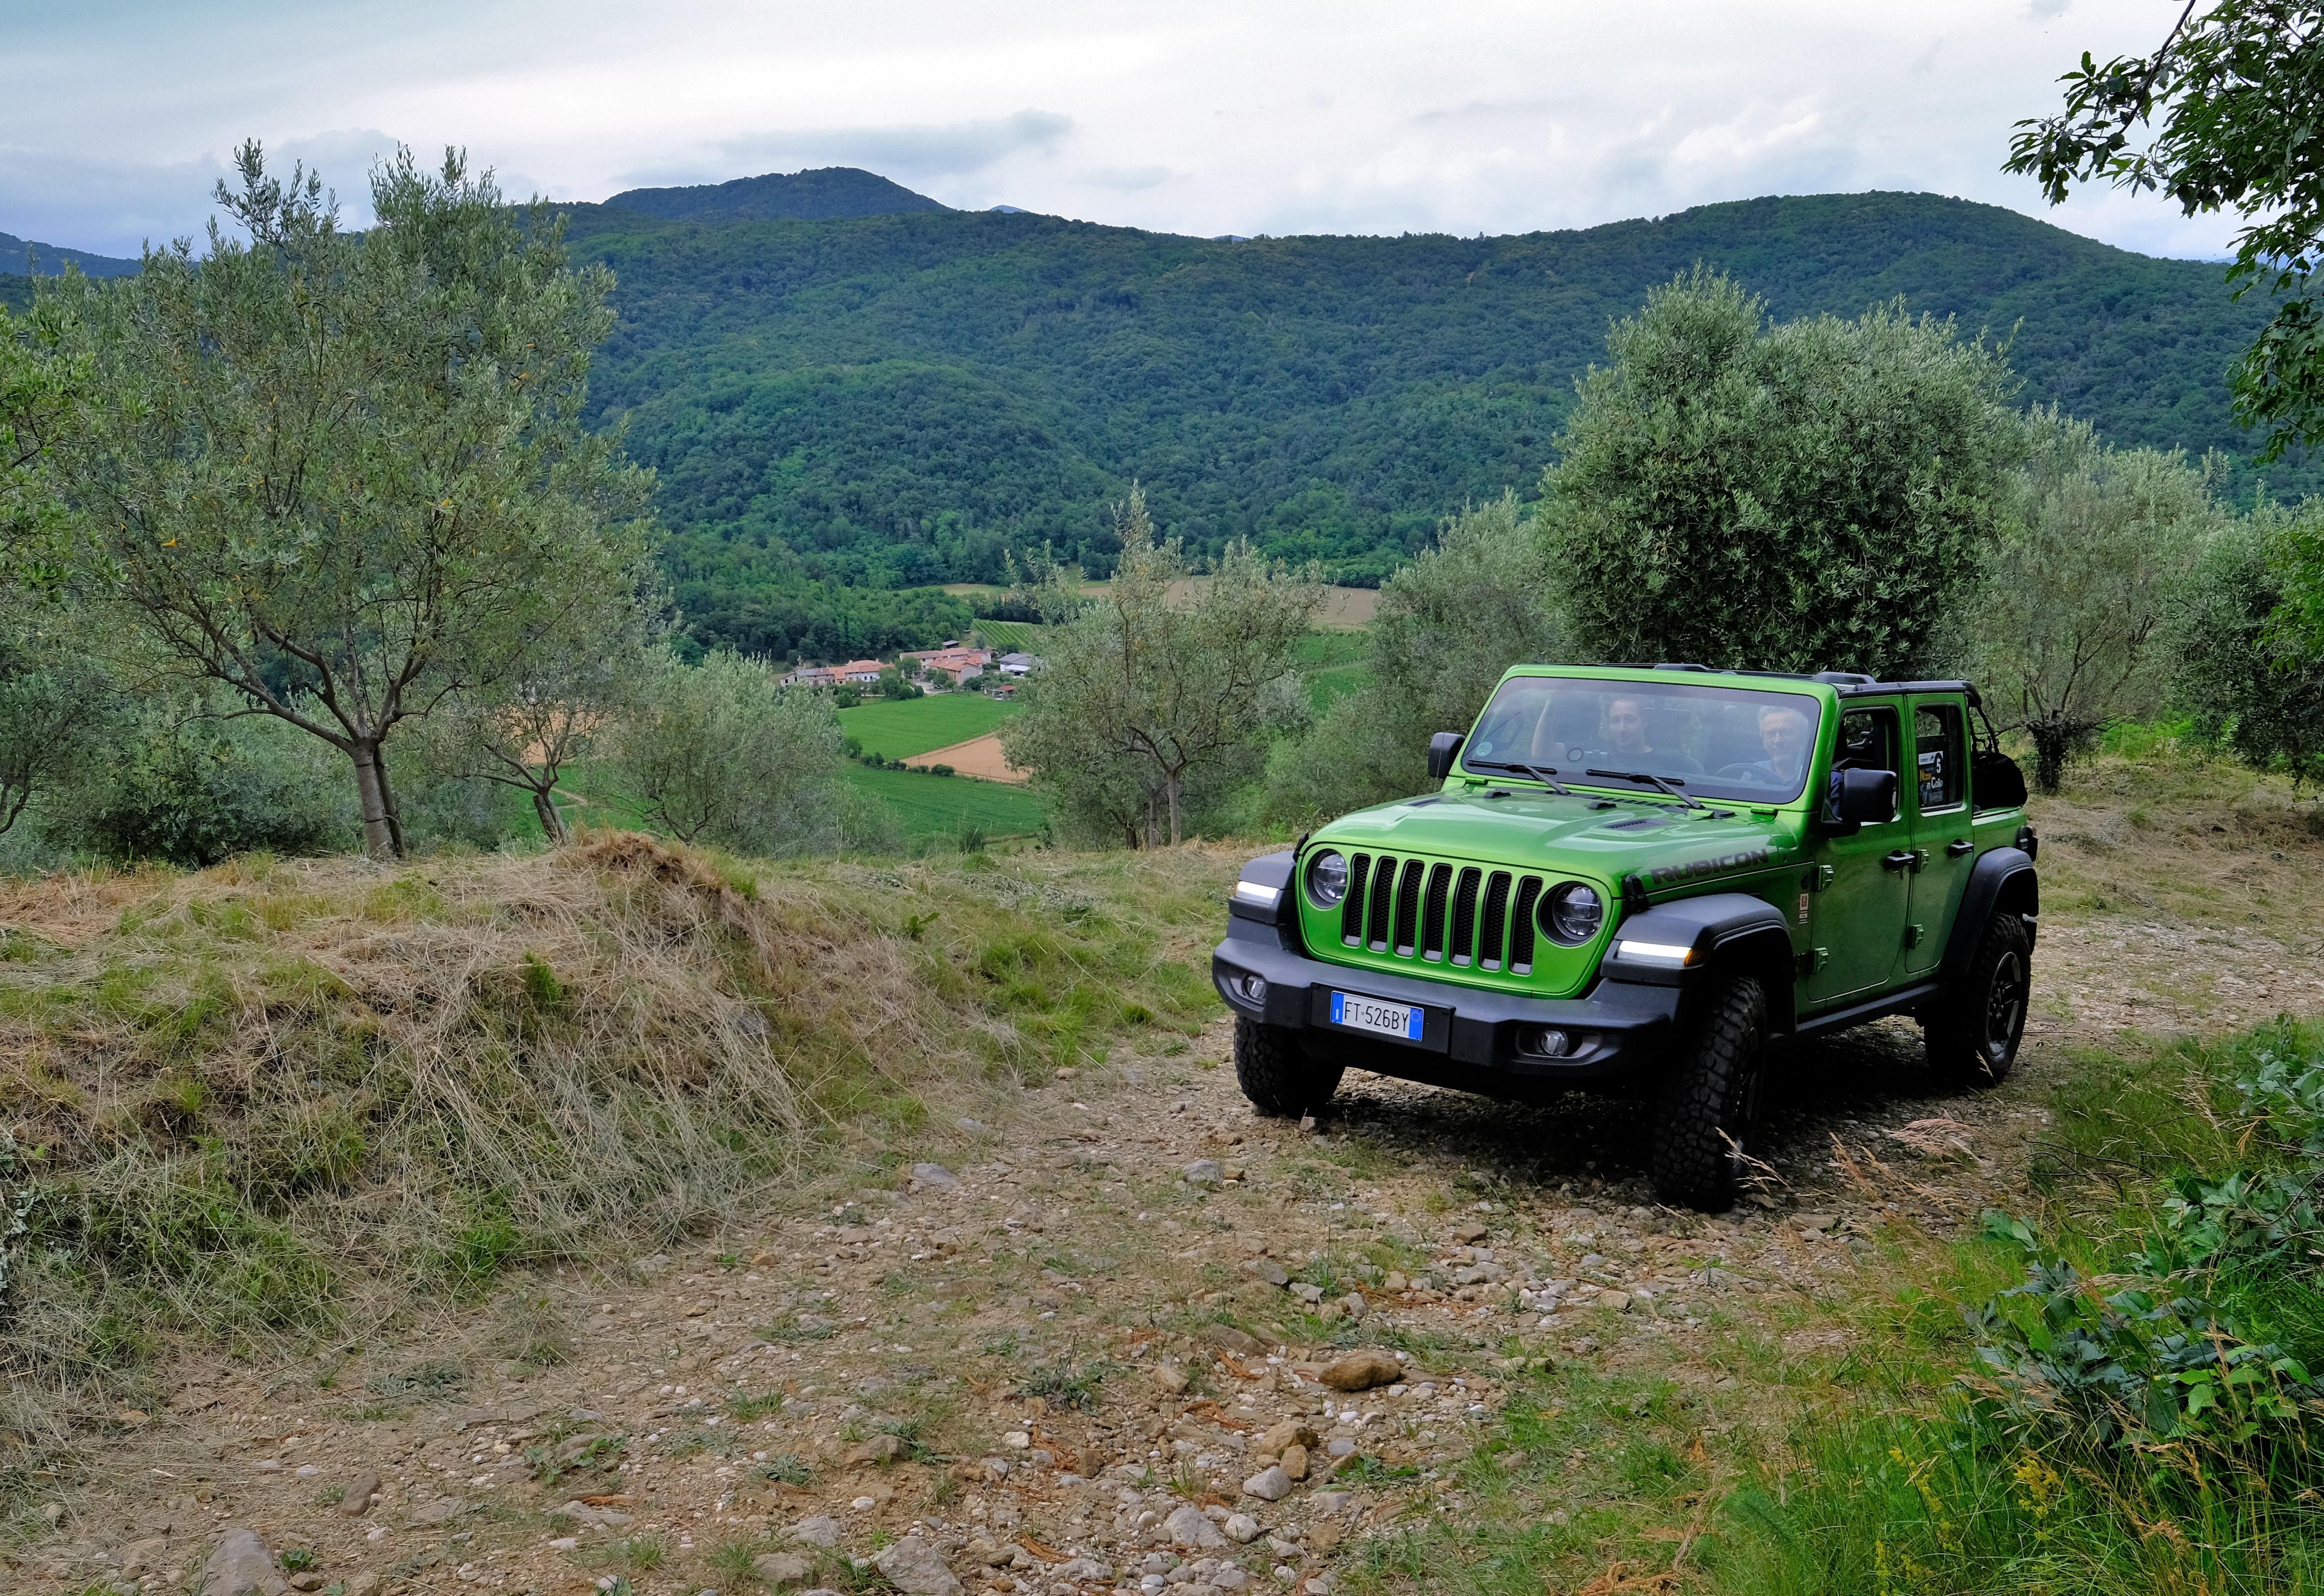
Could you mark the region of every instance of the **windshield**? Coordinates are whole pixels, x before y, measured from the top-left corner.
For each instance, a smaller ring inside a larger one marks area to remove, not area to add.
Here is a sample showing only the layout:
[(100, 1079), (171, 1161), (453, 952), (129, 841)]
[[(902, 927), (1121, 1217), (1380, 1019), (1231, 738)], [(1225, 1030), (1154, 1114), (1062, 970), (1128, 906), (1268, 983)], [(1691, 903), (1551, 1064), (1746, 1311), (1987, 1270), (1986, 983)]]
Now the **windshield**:
[(1553, 771), (1559, 781), (1653, 788), (1656, 777), (1690, 796), (1760, 803), (1787, 803), (1802, 791), (1820, 724), (1819, 700), (1805, 696), (1720, 687), (1529, 677), (1506, 681), (1485, 709), (1460, 759), (1467, 770), (1525, 775), (1524, 765)]

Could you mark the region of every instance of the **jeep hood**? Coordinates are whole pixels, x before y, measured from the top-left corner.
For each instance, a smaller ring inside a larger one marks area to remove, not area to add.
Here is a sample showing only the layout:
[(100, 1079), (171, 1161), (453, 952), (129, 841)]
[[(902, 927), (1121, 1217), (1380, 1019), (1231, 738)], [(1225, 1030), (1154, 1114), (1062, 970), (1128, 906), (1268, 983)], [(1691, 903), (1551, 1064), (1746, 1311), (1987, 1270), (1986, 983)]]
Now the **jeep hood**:
[(1568, 798), (1534, 788), (1432, 794), (1356, 812), (1317, 830), (1313, 844), (1398, 854), (1414, 853), (1527, 869), (1563, 870), (1616, 884), (1625, 873), (1701, 863), (1749, 853), (1789, 853), (1801, 835), (1798, 815), (1720, 805), (1708, 813), (1672, 803), (1616, 802), (1580, 793)]

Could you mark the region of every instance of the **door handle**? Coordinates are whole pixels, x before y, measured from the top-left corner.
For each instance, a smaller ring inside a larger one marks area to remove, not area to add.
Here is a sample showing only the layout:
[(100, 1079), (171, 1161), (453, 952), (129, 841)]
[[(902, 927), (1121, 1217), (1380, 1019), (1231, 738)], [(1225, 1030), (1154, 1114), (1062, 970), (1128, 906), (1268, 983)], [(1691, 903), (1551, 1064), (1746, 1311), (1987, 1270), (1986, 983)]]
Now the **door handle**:
[(1957, 839), (1948, 844), (1945, 852), (1949, 857), (1959, 857), (1972, 852), (1976, 845), (1972, 839)]
[(1884, 868), (1892, 871), (1904, 871), (1914, 868), (1919, 856), (1914, 850), (1897, 850), (1886, 854), (1881, 861)]

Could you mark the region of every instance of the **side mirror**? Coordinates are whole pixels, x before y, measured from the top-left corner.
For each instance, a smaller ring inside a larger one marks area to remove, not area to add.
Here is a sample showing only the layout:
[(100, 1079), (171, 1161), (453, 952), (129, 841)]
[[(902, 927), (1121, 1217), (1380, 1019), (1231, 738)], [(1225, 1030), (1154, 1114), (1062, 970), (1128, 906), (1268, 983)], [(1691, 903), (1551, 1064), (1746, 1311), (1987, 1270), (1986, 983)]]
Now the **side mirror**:
[(1898, 777), (1893, 770), (1849, 769), (1833, 772), (1831, 804), (1833, 818), (1841, 825), (1850, 826), (1886, 823), (1895, 816)]
[(1428, 776), (1431, 780), (1440, 782), (1448, 777), (1465, 741), (1465, 733), (1442, 732), (1432, 735), (1428, 752)]

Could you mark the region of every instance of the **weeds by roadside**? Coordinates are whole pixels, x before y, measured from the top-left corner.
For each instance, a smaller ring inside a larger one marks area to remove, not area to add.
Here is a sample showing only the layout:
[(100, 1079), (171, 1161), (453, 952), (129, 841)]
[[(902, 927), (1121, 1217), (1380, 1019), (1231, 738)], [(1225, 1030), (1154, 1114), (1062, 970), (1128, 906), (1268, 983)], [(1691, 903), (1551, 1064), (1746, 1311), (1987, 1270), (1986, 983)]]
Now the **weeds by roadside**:
[(2050, 1204), (2036, 1221), (1989, 1215), (1980, 1247), (1988, 1266), (2016, 1267), (2023, 1278), (1967, 1309), (1964, 1337), (1924, 1341), (1921, 1357), (1894, 1360), (1866, 1403), (1803, 1425), (1792, 1461), (1739, 1496), (1735, 1512), (1751, 1551), (1746, 1590), (2247, 1591), (2316, 1589), (2324, 1574), (2324, 1350), (2317, 1278), (2324, 1270), (2324, 1034), (2279, 1023), (2209, 1047), (2186, 1043), (2131, 1061), (2092, 1060), (2058, 1092), (2062, 1135), (2047, 1158)]

